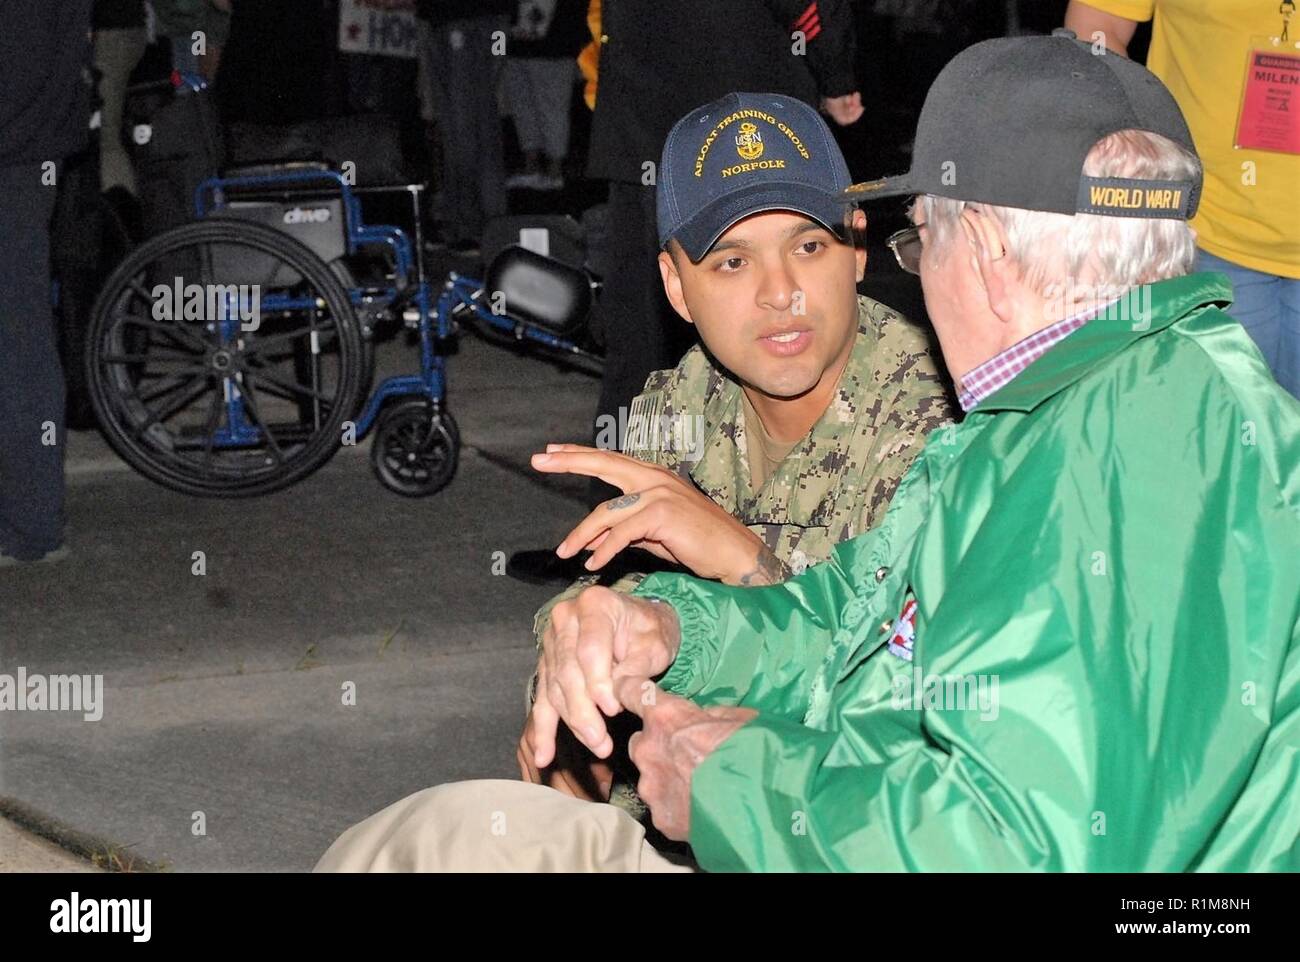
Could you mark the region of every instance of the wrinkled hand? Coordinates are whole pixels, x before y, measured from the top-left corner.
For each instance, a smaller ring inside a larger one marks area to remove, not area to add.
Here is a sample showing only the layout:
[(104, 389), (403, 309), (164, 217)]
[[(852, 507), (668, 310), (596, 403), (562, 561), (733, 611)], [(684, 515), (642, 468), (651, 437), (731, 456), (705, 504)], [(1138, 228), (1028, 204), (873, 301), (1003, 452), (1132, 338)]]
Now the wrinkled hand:
[(621, 489), (624, 495), (599, 505), (566, 536), (555, 553), (565, 559), (586, 548), (594, 552), (586, 563), (587, 570), (598, 570), (628, 546), (642, 548), (667, 561), (683, 565), (699, 577), (735, 585), (765, 583), (784, 579), (777, 570), (780, 564), (759, 537), (684, 478), (663, 467), (640, 461), (621, 453), (583, 446), (548, 444), (546, 453), (532, 456), (533, 468), (546, 473), (572, 473), (598, 478)]
[(522, 780), (551, 787), (563, 793), (582, 800), (603, 802), (609, 800), (614, 774), (611, 766), (596, 758), (578, 744), (567, 728), (557, 730), (555, 761), (545, 769), (538, 769), (534, 761), (536, 750), (532, 718), (530, 714), (523, 730), (517, 750), (517, 758)]
[(855, 91), (851, 93), (836, 97), (824, 97), (821, 101), (821, 109), (833, 119), (839, 125), (846, 126), (856, 122), (864, 112), (860, 92)]
[(696, 767), (732, 734), (758, 714), (754, 709), (739, 707), (699, 707), (689, 700), (665, 692), (645, 677), (624, 676), (616, 683), (620, 704), (641, 717), (644, 726), (629, 741), (629, 754), (640, 773), (637, 790), (650, 809), (654, 826), (668, 838), (680, 841), (689, 840), (691, 809), (691, 778)]
[(530, 715), (535, 749), (533, 762), (538, 770), (548, 767), (556, 756), (557, 727), (562, 720), (582, 744), (600, 758), (608, 758), (614, 745), (604, 720), (624, 710), (613, 692), (616, 681), (623, 676), (652, 677), (661, 674), (672, 664), (680, 644), (680, 629), (676, 613), (670, 605), (658, 604), (600, 587), (591, 587), (554, 607), (542, 641), (542, 657), (538, 669), (537, 696)]

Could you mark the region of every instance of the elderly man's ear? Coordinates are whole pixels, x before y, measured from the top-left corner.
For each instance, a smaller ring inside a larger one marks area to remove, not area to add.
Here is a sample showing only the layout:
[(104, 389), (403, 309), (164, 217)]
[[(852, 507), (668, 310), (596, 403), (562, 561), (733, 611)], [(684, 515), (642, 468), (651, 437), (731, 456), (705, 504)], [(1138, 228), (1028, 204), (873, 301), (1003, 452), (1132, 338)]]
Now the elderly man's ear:
[(1014, 318), (1013, 293), (1020, 279), (1020, 270), (1008, 253), (1008, 239), (1000, 221), (977, 210), (966, 208), (961, 213), (962, 228), (968, 243), (971, 266), (987, 294), (990, 310), (1003, 321), (1010, 321)]

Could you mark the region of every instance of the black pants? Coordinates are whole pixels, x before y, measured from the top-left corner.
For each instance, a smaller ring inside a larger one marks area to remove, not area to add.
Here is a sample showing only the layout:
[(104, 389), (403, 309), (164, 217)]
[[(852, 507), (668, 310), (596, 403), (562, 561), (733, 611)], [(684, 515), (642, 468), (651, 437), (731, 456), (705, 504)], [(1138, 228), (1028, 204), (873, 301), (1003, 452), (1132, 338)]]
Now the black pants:
[(442, 142), (443, 212), (450, 240), (480, 240), (487, 221), (506, 214), (503, 148), (496, 96), (497, 83), (503, 58), (492, 54), (493, 33), (508, 26), (502, 18), (483, 17), (450, 21), (433, 30), (435, 86), (438, 126)]
[[(640, 393), (650, 372), (675, 366), (694, 341), (694, 328), (678, 316), (666, 299), (659, 270), (654, 186), (612, 182), (609, 195), (609, 270), (601, 293), (600, 312), (606, 348), (606, 359), (593, 437), (600, 435), (602, 424), (622, 424), (618, 409), (629, 407), (633, 398)], [(593, 479), (590, 499), (592, 504), (618, 494), (610, 486)], [(615, 418), (612, 423), (601, 418)]]
[(33, 560), (62, 545), (64, 518), (64, 382), (57, 347), (51, 300), (50, 259), (50, 225), (57, 187), (43, 184), (41, 164), (34, 163), (0, 167), (0, 551), (23, 560)]

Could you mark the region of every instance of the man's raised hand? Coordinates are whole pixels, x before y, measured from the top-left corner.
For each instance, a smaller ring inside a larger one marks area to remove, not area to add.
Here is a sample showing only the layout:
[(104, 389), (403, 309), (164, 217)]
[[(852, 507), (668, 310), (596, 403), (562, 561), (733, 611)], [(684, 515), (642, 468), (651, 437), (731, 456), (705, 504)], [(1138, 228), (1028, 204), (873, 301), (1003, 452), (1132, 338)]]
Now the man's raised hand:
[(585, 567), (597, 571), (628, 546), (640, 547), (663, 559), (682, 565), (699, 577), (735, 585), (769, 583), (790, 577), (780, 562), (757, 535), (686, 480), (671, 471), (616, 452), (582, 446), (550, 444), (545, 454), (533, 455), (533, 468), (548, 473), (572, 473), (599, 478), (625, 492), (622, 496), (600, 504), (567, 535), (556, 550), (561, 558), (571, 557), (584, 548), (594, 551)]

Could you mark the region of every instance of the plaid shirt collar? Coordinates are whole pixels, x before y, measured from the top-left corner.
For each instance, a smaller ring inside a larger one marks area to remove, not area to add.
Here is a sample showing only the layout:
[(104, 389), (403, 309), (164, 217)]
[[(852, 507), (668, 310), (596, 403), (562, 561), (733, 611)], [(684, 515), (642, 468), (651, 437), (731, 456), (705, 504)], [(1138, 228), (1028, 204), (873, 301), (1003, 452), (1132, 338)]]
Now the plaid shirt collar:
[(1106, 310), (1106, 306), (1088, 310), (1054, 323), (1021, 340), (960, 377), (959, 402), (964, 412), (968, 412), (1008, 383), (1051, 348), (1071, 333)]

